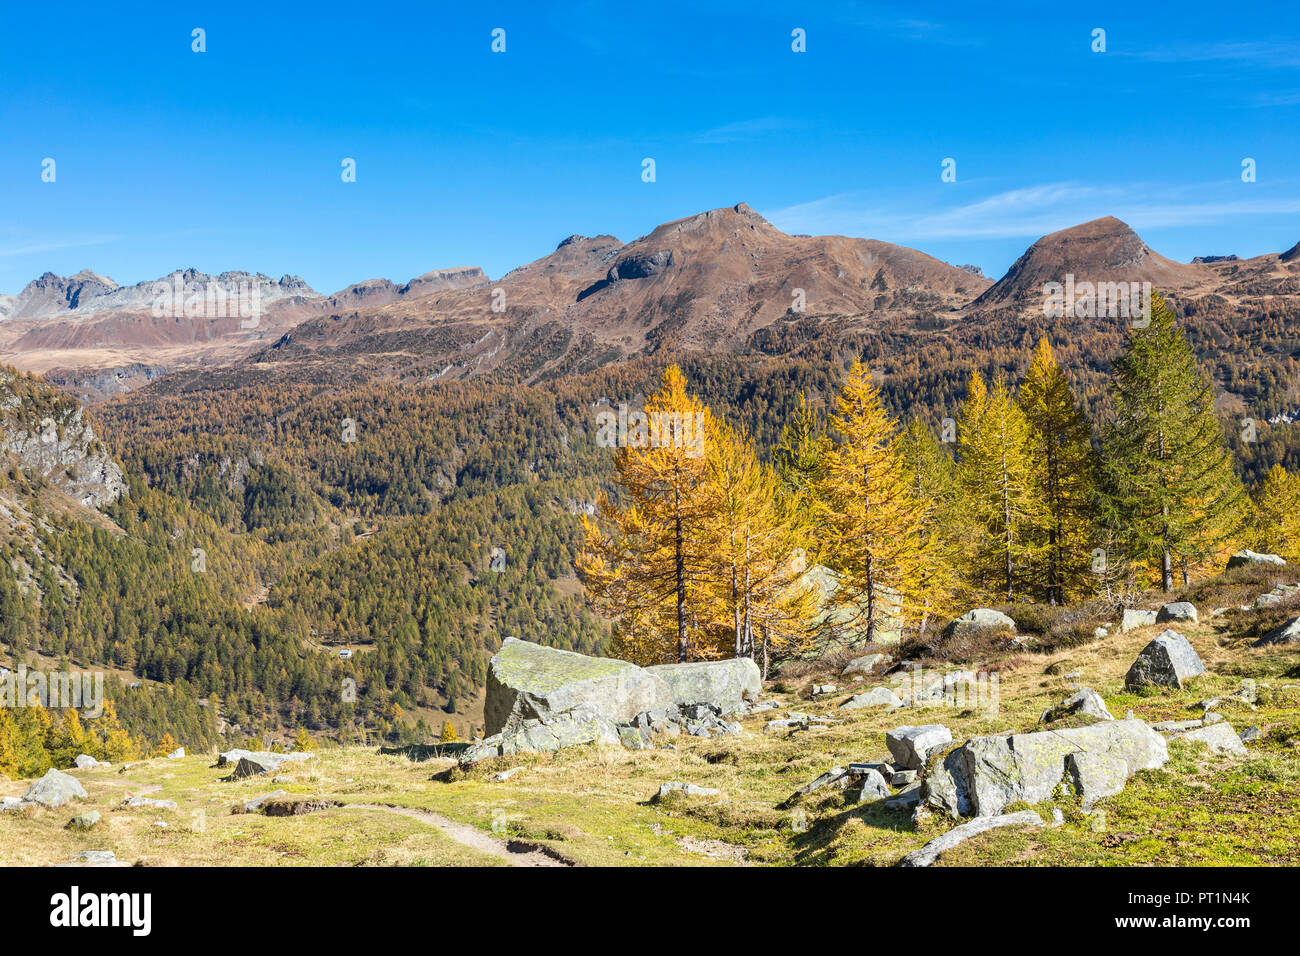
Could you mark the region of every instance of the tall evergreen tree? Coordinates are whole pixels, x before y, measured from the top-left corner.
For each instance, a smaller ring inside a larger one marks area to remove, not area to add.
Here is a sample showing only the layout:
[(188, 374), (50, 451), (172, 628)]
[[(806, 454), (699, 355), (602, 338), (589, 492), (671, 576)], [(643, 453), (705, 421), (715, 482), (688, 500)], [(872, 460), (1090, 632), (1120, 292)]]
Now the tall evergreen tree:
[(1218, 556), (1244, 522), (1246, 497), (1224, 443), (1224, 434), (1213, 408), (1214, 390), (1162, 296), (1153, 295), (1149, 326), (1129, 331), (1124, 352), (1115, 364), (1114, 418), (1106, 432), (1104, 467), (1106, 517), (1111, 526), (1122, 529), (1127, 548), (1136, 559), (1157, 566), (1164, 591), (1173, 590), (1175, 567), (1187, 583), (1192, 569)]
[(991, 390), (986, 390), (982, 378), (975, 373), (959, 418), (958, 447), (960, 458), (957, 474), (965, 517), (974, 536), (966, 554), (973, 583), (985, 593), (999, 593), (1011, 601), (1026, 587), (1024, 569), (1033, 563), (1035, 548), (1032, 530), (1042, 521), (1042, 500), (1033, 474), (1029, 421), (1011, 396), (1004, 375), (997, 376)]
[(1056, 361), (1047, 338), (1043, 337), (1035, 350), (1017, 397), (1031, 427), (1031, 466), (1042, 507), (1040, 524), (1034, 529), (1040, 560), (1032, 573), (1045, 598), (1053, 605), (1064, 604), (1069, 591), (1080, 591), (1089, 572), (1096, 489), (1096, 455), (1091, 444), (1091, 426), (1075, 398), (1067, 378)]
[(896, 437), (897, 423), (887, 414), (869, 370), (855, 361), (839, 398), (832, 425), (838, 439), (827, 447), (822, 472), (817, 488), (815, 512), (819, 521), (818, 536), (832, 568), (839, 573), (839, 594), (868, 643), (904, 615), (916, 615), (923, 603), (924, 527), (925, 505), (914, 495)]
[(627, 444), (615, 451), (615, 479), (622, 493), (619, 501), (602, 494), (596, 519), (584, 518), (586, 550), (579, 564), (594, 604), (615, 618), (615, 642), (619, 654), (640, 663), (683, 661), (708, 650), (709, 643), (703, 630), (708, 614), (707, 576), (712, 559), (706, 527), (709, 515), (706, 489), (708, 458), (706, 451), (715, 431), (712, 417), (702, 403), (688, 392), (683, 374), (675, 364), (665, 371), (659, 391), (648, 399), (641, 435), (629, 435)]

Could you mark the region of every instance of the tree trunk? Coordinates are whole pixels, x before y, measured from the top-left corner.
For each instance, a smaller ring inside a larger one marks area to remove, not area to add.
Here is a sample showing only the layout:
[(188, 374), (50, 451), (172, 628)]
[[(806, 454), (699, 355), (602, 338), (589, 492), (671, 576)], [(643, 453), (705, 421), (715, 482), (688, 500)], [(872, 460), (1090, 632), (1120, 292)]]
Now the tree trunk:
[(686, 597), (683, 524), (682, 519), (680, 490), (675, 490), (675, 565), (677, 612), (678, 650), (678, 662), (686, 662), (688, 654), (688, 642), (686, 620)]

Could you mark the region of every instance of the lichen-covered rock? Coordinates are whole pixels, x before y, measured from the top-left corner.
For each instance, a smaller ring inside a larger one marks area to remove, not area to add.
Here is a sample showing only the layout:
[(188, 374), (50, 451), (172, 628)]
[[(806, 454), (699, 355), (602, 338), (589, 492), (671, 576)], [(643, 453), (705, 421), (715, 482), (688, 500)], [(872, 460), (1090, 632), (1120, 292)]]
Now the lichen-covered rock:
[(843, 668), (841, 676), (851, 677), (857, 675), (867, 675), (876, 667), (888, 659), (888, 655), (877, 653), (862, 656), (852, 660)]
[(651, 802), (658, 803), (675, 796), (690, 797), (708, 797), (720, 795), (720, 791), (715, 788), (702, 787), (689, 783), (671, 781), (661, 785), (656, 794), (651, 798)]
[(97, 759), (85, 754), (79, 754), (74, 761), (75, 767), (79, 769), (86, 769), (98, 766), (99, 762)]
[(1104, 753), (1123, 762), (1127, 777), (1140, 770), (1160, 768), (1168, 759), (1166, 740), (1140, 720), (1111, 720), (1085, 727), (1001, 736), (976, 737), (931, 764), (923, 787), (928, 804), (945, 810), (954, 817), (999, 815), (1007, 806), (1018, 801), (1037, 803), (1050, 798), (1066, 774), (1066, 757), (1079, 752)]
[(977, 608), (964, 613), (949, 624), (946, 631), (949, 635), (961, 633), (965, 631), (984, 629), (1004, 629), (1014, 632), (1016, 628), (1014, 620), (1002, 612), (993, 609), (983, 608)]
[(484, 719), (486, 734), (514, 733), (529, 722), (547, 723), (566, 713), (580, 709), (614, 722), (628, 722), (639, 713), (674, 705), (673, 695), (666, 681), (633, 664), (608, 658), (595, 658), (508, 637), (489, 665)]
[(1153, 610), (1133, 609), (1124, 608), (1121, 625), (1121, 633), (1126, 633), (1137, 628), (1156, 624), (1157, 612)]
[(731, 658), (716, 661), (655, 665), (645, 668), (647, 673), (662, 680), (669, 688), (671, 702), (678, 705), (707, 703), (720, 706), (755, 700), (761, 692), (761, 673), (756, 663), (748, 658)]
[(1119, 755), (1103, 752), (1077, 751), (1066, 756), (1066, 772), (1072, 787), (1081, 798), (1083, 810), (1089, 810), (1100, 799), (1120, 793), (1125, 786), (1128, 776), (1128, 765)]
[(75, 816), (65, 825), (65, 829), (80, 830), (89, 830), (99, 823), (102, 815), (97, 811), (92, 810)]
[(1067, 698), (1059, 705), (1046, 711), (1039, 722), (1049, 722), (1070, 715), (1077, 714), (1094, 717), (1105, 720), (1112, 720), (1113, 718), (1100, 695), (1090, 688), (1084, 687)]
[(868, 691), (853, 696), (839, 706), (839, 710), (850, 710), (867, 708), (884, 707), (891, 709), (902, 707), (902, 700), (888, 688), (882, 687), (877, 687)]
[(897, 765), (904, 768), (918, 770), (923, 769), (930, 754), (946, 746), (952, 742), (951, 732), (944, 726), (937, 724), (915, 726), (907, 725), (888, 731), (886, 735), (886, 744)]
[(568, 747), (594, 743), (621, 744), (618, 726), (608, 716), (586, 708), (579, 708), (554, 715), (545, 722), (535, 718), (511, 722), (509, 729), (476, 742), (461, 754), (459, 763), (468, 764), (490, 757), (510, 755), (525, 752), (553, 752)]
[(1185, 621), (1193, 623), (1198, 623), (1198, 613), (1194, 605), (1189, 602), (1174, 602), (1163, 605), (1158, 611), (1156, 617), (1156, 623), (1162, 623), (1172, 621)]
[(1216, 753), (1225, 753), (1237, 755), (1245, 755), (1247, 751), (1242, 739), (1227, 722), (1220, 720), (1209, 725), (1175, 734), (1171, 739), (1185, 740), (1203, 743)]
[(50, 809), (55, 809), (75, 798), (85, 800), (88, 796), (87, 792), (77, 779), (57, 769), (50, 768), (44, 776), (32, 784), (21, 798), (28, 802), (37, 803)]
[(1204, 666), (1198, 654), (1185, 637), (1172, 630), (1166, 630), (1144, 647), (1127, 673), (1125, 680), (1125, 688), (1132, 691), (1147, 685), (1183, 688), (1184, 682), (1205, 672)]

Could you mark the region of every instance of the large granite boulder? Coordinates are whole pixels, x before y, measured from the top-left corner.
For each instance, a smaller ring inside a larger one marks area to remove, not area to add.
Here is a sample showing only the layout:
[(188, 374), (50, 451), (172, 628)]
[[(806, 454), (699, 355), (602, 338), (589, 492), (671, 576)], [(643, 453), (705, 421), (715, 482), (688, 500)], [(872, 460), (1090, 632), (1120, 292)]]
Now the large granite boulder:
[(1185, 681), (1205, 673), (1205, 668), (1198, 654), (1184, 636), (1168, 628), (1145, 646), (1126, 674), (1125, 689), (1132, 690), (1149, 685), (1182, 688)]
[(40, 804), (50, 809), (58, 808), (75, 798), (85, 800), (88, 796), (87, 792), (78, 780), (70, 775), (51, 767), (44, 776), (32, 784), (21, 798), (25, 801)]
[(656, 665), (645, 668), (647, 673), (664, 681), (671, 695), (671, 703), (681, 706), (707, 703), (720, 707), (756, 699), (761, 692), (761, 673), (756, 663), (750, 658), (732, 658), (715, 661)]
[(1236, 553), (1229, 557), (1226, 567), (1228, 571), (1240, 566), (1256, 564), (1268, 564), (1280, 566), (1288, 564), (1281, 556), (1275, 554), (1257, 553), (1247, 549)]
[[(1088, 727), (996, 736), (976, 737), (930, 765), (922, 795), (929, 805), (946, 810), (952, 817), (997, 815), (1014, 802), (1038, 803), (1051, 798), (1066, 776), (1068, 759), (1075, 753), (1101, 754), (1123, 764), (1126, 778), (1139, 770), (1160, 768), (1169, 759), (1166, 740), (1140, 720), (1103, 721)], [(1097, 785), (1089, 795), (1099, 794), (1115, 764), (1109, 761), (1103, 766), (1085, 757), (1085, 765), (1073, 760), (1072, 772), (1075, 780)]]
[(989, 629), (1005, 629), (1013, 632), (1017, 629), (1014, 620), (1002, 612), (993, 609), (983, 608), (976, 608), (965, 613), (952, 621), (946, 629), (946, 633), (950, 635), (976, 630)]
[(549, 723), (562, 714), (580, 709), (615, 722), (627, 722), (638, 714), (673, 705), (673, 694), (666, 681), (631, 663), (608, 658), (595, 658), (508, 637), (489, 665), (484, 719), (487, 736), (522, 729), (528, 722)]

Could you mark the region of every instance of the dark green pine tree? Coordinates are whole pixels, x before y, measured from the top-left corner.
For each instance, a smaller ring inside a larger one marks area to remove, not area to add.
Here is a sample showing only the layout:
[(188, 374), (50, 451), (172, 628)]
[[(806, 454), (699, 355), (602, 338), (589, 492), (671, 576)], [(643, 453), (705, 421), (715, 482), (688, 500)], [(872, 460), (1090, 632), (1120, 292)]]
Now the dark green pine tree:
[(1214, 390), (1164, 299), (1153, 294), (1149, 326), (1130, 331), (1124, 352), (1115, 364), (1114, 397), (1115, 418), (1106, 431), (1104, 463), (1104, 520), (1118, 530), (1131, 559), (1159, 567), (1163, 590), (1172, 591), (1175, 566), (1187, 584), (1191, 568), (1210, 559), (1240, 528), (1246, 514), (1244, 489), (1235, 474), (1222, 429), (1213, 409)]

